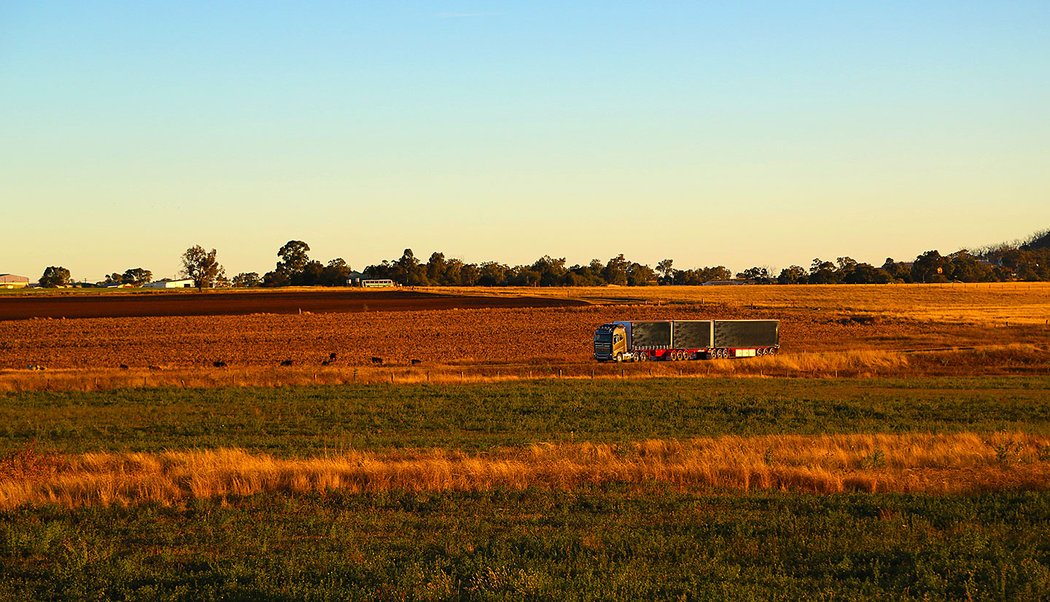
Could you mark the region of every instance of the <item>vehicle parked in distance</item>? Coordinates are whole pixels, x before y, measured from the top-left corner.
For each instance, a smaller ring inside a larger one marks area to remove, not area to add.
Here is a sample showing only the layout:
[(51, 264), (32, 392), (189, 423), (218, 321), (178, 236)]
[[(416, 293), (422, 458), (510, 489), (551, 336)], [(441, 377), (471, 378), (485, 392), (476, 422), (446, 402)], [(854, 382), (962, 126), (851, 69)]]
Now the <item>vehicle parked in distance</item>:
[(599, 361), (669, 361), (753, 357), (774, 354), (779, 351), (779, 320), (664, 320), (660, 321), (620, 321), (603, 324), (594, 333), (594, 357)]

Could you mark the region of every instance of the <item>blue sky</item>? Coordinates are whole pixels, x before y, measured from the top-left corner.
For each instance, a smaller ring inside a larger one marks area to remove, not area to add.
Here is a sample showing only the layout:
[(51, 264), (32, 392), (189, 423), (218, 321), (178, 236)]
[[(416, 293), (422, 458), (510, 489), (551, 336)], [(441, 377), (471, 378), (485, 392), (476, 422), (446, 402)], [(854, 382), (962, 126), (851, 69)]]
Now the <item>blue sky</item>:
[(47, 265), (63, 265), (87, 280), (141, 265), (161, 276), (174, 274), (180, 253), (194, 243), (216, 248), (229, 273), (272, 270), (277, 249), (290, 238), (308, 241), (317, 260), (340, 256), (358, 268), (413, 248), (424, 259), (433, 249), (470, 261), (530, 262), (546, 253), (575, 263), (622, 254), (648, 264), (670, 256), (678, 266), (780, 267), (844, 255), (871, 262), (1012, 239), (1050, 226), (1050, 2), (807, 2), (773, 3), (639, 2), (417, 2), (9, 2), (0, 4), (0, 195), (7, 224), (0, 270), (37, 277)]

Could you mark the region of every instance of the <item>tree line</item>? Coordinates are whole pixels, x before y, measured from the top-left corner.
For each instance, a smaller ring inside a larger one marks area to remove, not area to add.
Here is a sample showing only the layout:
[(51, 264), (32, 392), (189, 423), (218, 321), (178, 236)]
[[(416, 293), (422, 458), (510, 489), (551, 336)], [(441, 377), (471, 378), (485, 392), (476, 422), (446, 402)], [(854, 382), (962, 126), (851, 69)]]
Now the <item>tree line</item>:
[[(672, 259), (661, 260), (655, 267), (632, 261), (620, 254), (604, 262), (596, 258), (585, 264), (568, 265), (566, 259), (545, 255), (530, 264), (512, 266), (494, 261), (470, 263), (434, 251), (424, 263), (408, 248), (400, 257), (364, 267), (359, 274), (365, 279), (388, 279), (405, 286), (602, 286), (697, 285), (715, 282), (745, 282), (757, 284), (858, 284), (1023, 281), (1050, 281), (1050, 230), (1033, 234), (1028, 240), (941, 255), (936, 249), (924, 252), (911, 261), (898, 262), (888, 257), (879, 267), (844, 256), (833, 261), (816, 258), (808, 266), (792, 265), (776, 273), (768, 267), (755, 266), (734, 274), (725, 266), (677, 269)], [(310, 247), (305, 241), (293, 240), (278, 248), (275, 268), (261, 276), (256, 272), (242, 272), (228, 279), (214, 249), (208, 251), (197, 244), (181, 255), (181, 275), (193, 279), (196, 288), (228, 287), (345, 286), (355, 273), (345, 259), (337, 258), (324, 262), (309, 258)], [(152, 272), (143, 268), (132, 268), (121, 273), (113, 272), (99, 286), (125, 285), (139, 286), (151, 282)], [(70, 284), (69, 271), (59, 266), (49, 266), (40, 279), (40, 286), (62, 286)]]

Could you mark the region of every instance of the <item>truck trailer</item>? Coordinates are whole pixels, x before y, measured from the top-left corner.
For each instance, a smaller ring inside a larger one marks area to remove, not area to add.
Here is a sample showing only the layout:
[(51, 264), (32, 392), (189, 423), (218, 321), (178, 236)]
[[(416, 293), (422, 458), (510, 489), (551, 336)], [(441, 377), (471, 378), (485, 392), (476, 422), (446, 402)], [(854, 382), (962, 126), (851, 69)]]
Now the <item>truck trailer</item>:
[(669, 361), (753, 357), (774, 354), (779, 350), (779, 320), (663, 320), (659, 321), (620, 321), (603, 324), (594, 333), (594, 358), (599, 361)]

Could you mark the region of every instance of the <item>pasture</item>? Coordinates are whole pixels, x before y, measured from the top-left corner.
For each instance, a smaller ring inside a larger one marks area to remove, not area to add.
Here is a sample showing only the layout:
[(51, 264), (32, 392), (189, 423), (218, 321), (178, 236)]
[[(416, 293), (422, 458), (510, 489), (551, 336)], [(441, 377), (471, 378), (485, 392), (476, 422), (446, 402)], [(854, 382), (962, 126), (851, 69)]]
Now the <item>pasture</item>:
[[(0, 598), (21, 599), (640, 599), (956, 598), (1035, 599), (1050, 597), (1050, 391), (1046, 289), (1041, 285), (972, 286), (762, 287), (457, 291), (467, 298), (494, 293), (500, 301), (471, 300), (456, 307), (220, 315), (128, 316), (0, 321)], [(591, 331), (604, 320), (669, 318), (781, 318), (783, 355), (749, 360), (600, 366), (589, 360)]]

